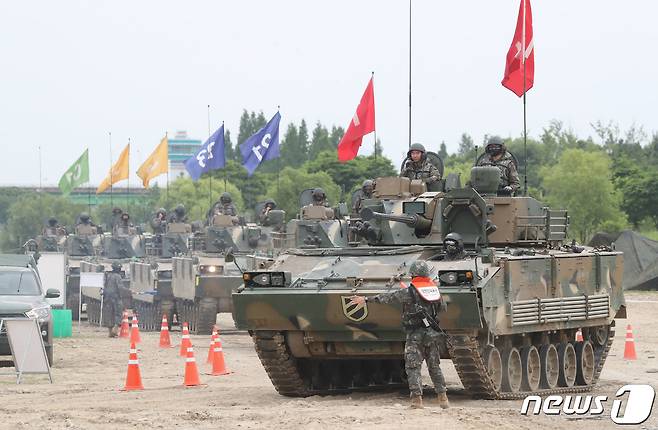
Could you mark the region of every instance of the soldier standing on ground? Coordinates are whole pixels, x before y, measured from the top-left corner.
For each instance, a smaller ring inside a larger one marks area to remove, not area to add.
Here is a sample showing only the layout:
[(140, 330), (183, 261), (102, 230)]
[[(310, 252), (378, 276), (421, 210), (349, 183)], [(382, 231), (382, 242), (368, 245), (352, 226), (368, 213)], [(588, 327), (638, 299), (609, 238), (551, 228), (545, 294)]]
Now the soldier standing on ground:
[(404, 165), (400, 174), (401, 177), (407, 177), (412, 180), (420, 179), (427, 184), (435, 182), (441, 179), (441, 174), (436, 166), (435, 166), (427, 159), (425, 147), (419, 143), (415, 143), (410, 146)]
[(446, 392), (445, 381), (440, 366), (440, 356), (439, 341), (442, 335), (438, 323), (438, 314), (440, 310), (440, 295), (436, 286), (429, 277), (429, 266), (423, 261), (414, 261), (409, 270), (412, 280), (410, 287), (370, 297), (358, 296), (352, 297), (352, 303), (358, 304), (373, 303), (387, 303), (398, 302), (402, 304), (402, 322), (406, 333), (405, 352), (405, 366), (410, 392), (411, 408), (423, 408), (422, 397), (421, 365), (424, 359), (427, 364), (428, 370), (438, 396), (438, 401), (441, 408), (448, 408), (449, 404)]
[(499, 136), (494, 136), (489, 139), (485, 149), (486, 155), (479, 160), (477, 166), (494, 166), (500, 168), (500, 180), (498, 193), (504, 195), (511, 195), (520, 188), (520, 180), (514, 160), (511, 154), (507, 151), (503, 141)]
[(121, 274), (121, 264), (117, 262), (112, 262), (112, 271), (107, 276), (105, 286), (103, 290), (103, 301), (108, 304), (107, 323), (109, 330), (109, 337), (117, 337), (119, 333), (119, 325), (121, 324), (123, 309), (121, 297), (121, 293), (123, 278)]

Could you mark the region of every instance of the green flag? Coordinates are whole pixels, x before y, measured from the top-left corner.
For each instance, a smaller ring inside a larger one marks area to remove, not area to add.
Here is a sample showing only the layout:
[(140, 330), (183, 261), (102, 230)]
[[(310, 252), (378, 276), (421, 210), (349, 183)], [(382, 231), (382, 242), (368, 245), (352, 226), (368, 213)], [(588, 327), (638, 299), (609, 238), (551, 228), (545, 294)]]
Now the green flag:
[(76, 187), (89, 181), (89, 173), (88, 148), (71, 167), (64, 173), (59, 182), (59, 187), (63, 194), (68, 195)]

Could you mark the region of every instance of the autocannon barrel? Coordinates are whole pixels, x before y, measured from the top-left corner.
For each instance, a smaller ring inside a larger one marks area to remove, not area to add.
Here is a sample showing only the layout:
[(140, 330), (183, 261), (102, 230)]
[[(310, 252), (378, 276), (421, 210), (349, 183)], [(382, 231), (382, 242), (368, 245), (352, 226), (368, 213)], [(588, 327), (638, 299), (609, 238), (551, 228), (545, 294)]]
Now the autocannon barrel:
[(368, 221), (372, 219), (393, 221), (396, 222), (400, 222), (412, 227), (418, 232), (429, 232), (432, 221), (418, 214), (410, 215), (395, 215), (382, 213), (373, 211), (369, 208), (363, 208), (360, 213), (362, 220)]

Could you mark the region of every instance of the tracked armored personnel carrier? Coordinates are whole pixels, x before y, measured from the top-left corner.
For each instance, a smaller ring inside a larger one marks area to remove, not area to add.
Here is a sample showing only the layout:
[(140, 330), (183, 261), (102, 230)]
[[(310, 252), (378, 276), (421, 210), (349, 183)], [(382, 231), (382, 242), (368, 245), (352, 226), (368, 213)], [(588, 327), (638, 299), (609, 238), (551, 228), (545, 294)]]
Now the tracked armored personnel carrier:
[[(130, 261), (137, 261), (145, 257), (145, 239), (143, 235), (132, 229), (126, 234), (116, 230), (113, 234), (105, 234), (100, 236), (100, 242), (99, 253), (92, 257), (86, 257), (80, 264), (80, 272), (111, 272), (112, 262), (121, 262), (125, 286), (128, 290), (129, 285)], [(88, 321), (94, 324), (101, 324), (101, 290), (84, 287), (81, 292), (83, 300), (86, 304)], [(122, 301), (125, 307), (129, 309), (132, 305), (132, 296), (127, 293), (122, 293)]]
[(230, 312), (232, 308), (231, 294), (242, 282), (242, 275), (236, 264), (224, 262), (227, 252), (234, 254), (239, 266), (251, 270), (266, 267), (276, 251), (272, 233), (280, 230), (286, 214), (280, 210), (272, 210), (271, 214), (272, 220), (280, 220), (267, 228), (229, 215), (215, 215), (212, 224), (190, 238), (190, 246), (188, 255), (176, 256), (172, 258), (172, 292), (175, 299), (175, 309), (180, 321), (185, 321), (189, 323), (191, 331), (200, 334), (210, 334), (218, 312)]
[[(410, 282), (408, 270), (413, 260), (426, 260), (448, 310), (438, 316), (446, 335), (442, 347), (442, 358), (451, 359), (468, 394), (489, 399), (522, 398), (527, 395), (586, 391), (596, 384), (614, 337), (615, 318), (625, 318), (625, 304), (622, 287), (623, 255), (608, 248), (594, 249), (566, 243), (568, 212), (552, 209), (531, 197), (497, 197), (499, 170), (494, 167), (475, 167), (471, 172), (470, 187), (448, 177), (441, 191), (427, 191), (424, 184), (404, 178), (379, 178), (376, 182), (376, 198), (366, 202), (362, 224), (356, 231), (370, 246), (336, 249), (298, 249), (285, 252), (265, 271), (245, 271), (244, 284), (233, 296), (233, 314), (237, 328), (249, 330), (261, 361), (278, 393), (289, 396), (304, 396), (406, 385), (404, 367), (404, 338), (398, 306), (373, 303), (354, 305), (350, 299), (354, 294), (372, 295), (400, 288)], [(443, 238), (452, 231), (462, 235), (466, 253), (457, 260), (448, 260), (442, 245)], [(584, 342), (576, 342), (576, 331), (582, 329)]]
[(149, 331), (160, 331), (162, 315), (166, 315), (169, 322), (173, 321), (173, 315), (175, 308), (175, 299), (172, 288), (172, 257), (183, 255), (188, 252), (188, 239), (191, 235), (191, 224), (174, 222), (166, 224), (166, 232), (162, 234), (156, 234), (146, 240), (146, 258), (142, 261), (130, 261), (130, 285), (133, 307), (139, 316), (140, 330)]

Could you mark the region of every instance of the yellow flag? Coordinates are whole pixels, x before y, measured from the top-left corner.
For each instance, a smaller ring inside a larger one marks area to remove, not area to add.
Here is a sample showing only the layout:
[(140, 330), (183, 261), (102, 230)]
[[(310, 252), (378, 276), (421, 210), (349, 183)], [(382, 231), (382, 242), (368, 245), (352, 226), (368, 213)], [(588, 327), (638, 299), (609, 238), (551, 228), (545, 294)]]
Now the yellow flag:
[(112, 185), (124, 179), (128, 179), (129, 173), (129, 159), (130, 145), (129, 143), (121, 153), (116, 163), (112, 166), (108, 175), (99, 186), (95, 194), (99, 194), (103, 192)]
[(143, 181), (143, 187), (148, 188), (150, 180), (163, 173), (168, 173), (168, 138), (165, 136), (153, 152), (138, 169), (137, 174)]

